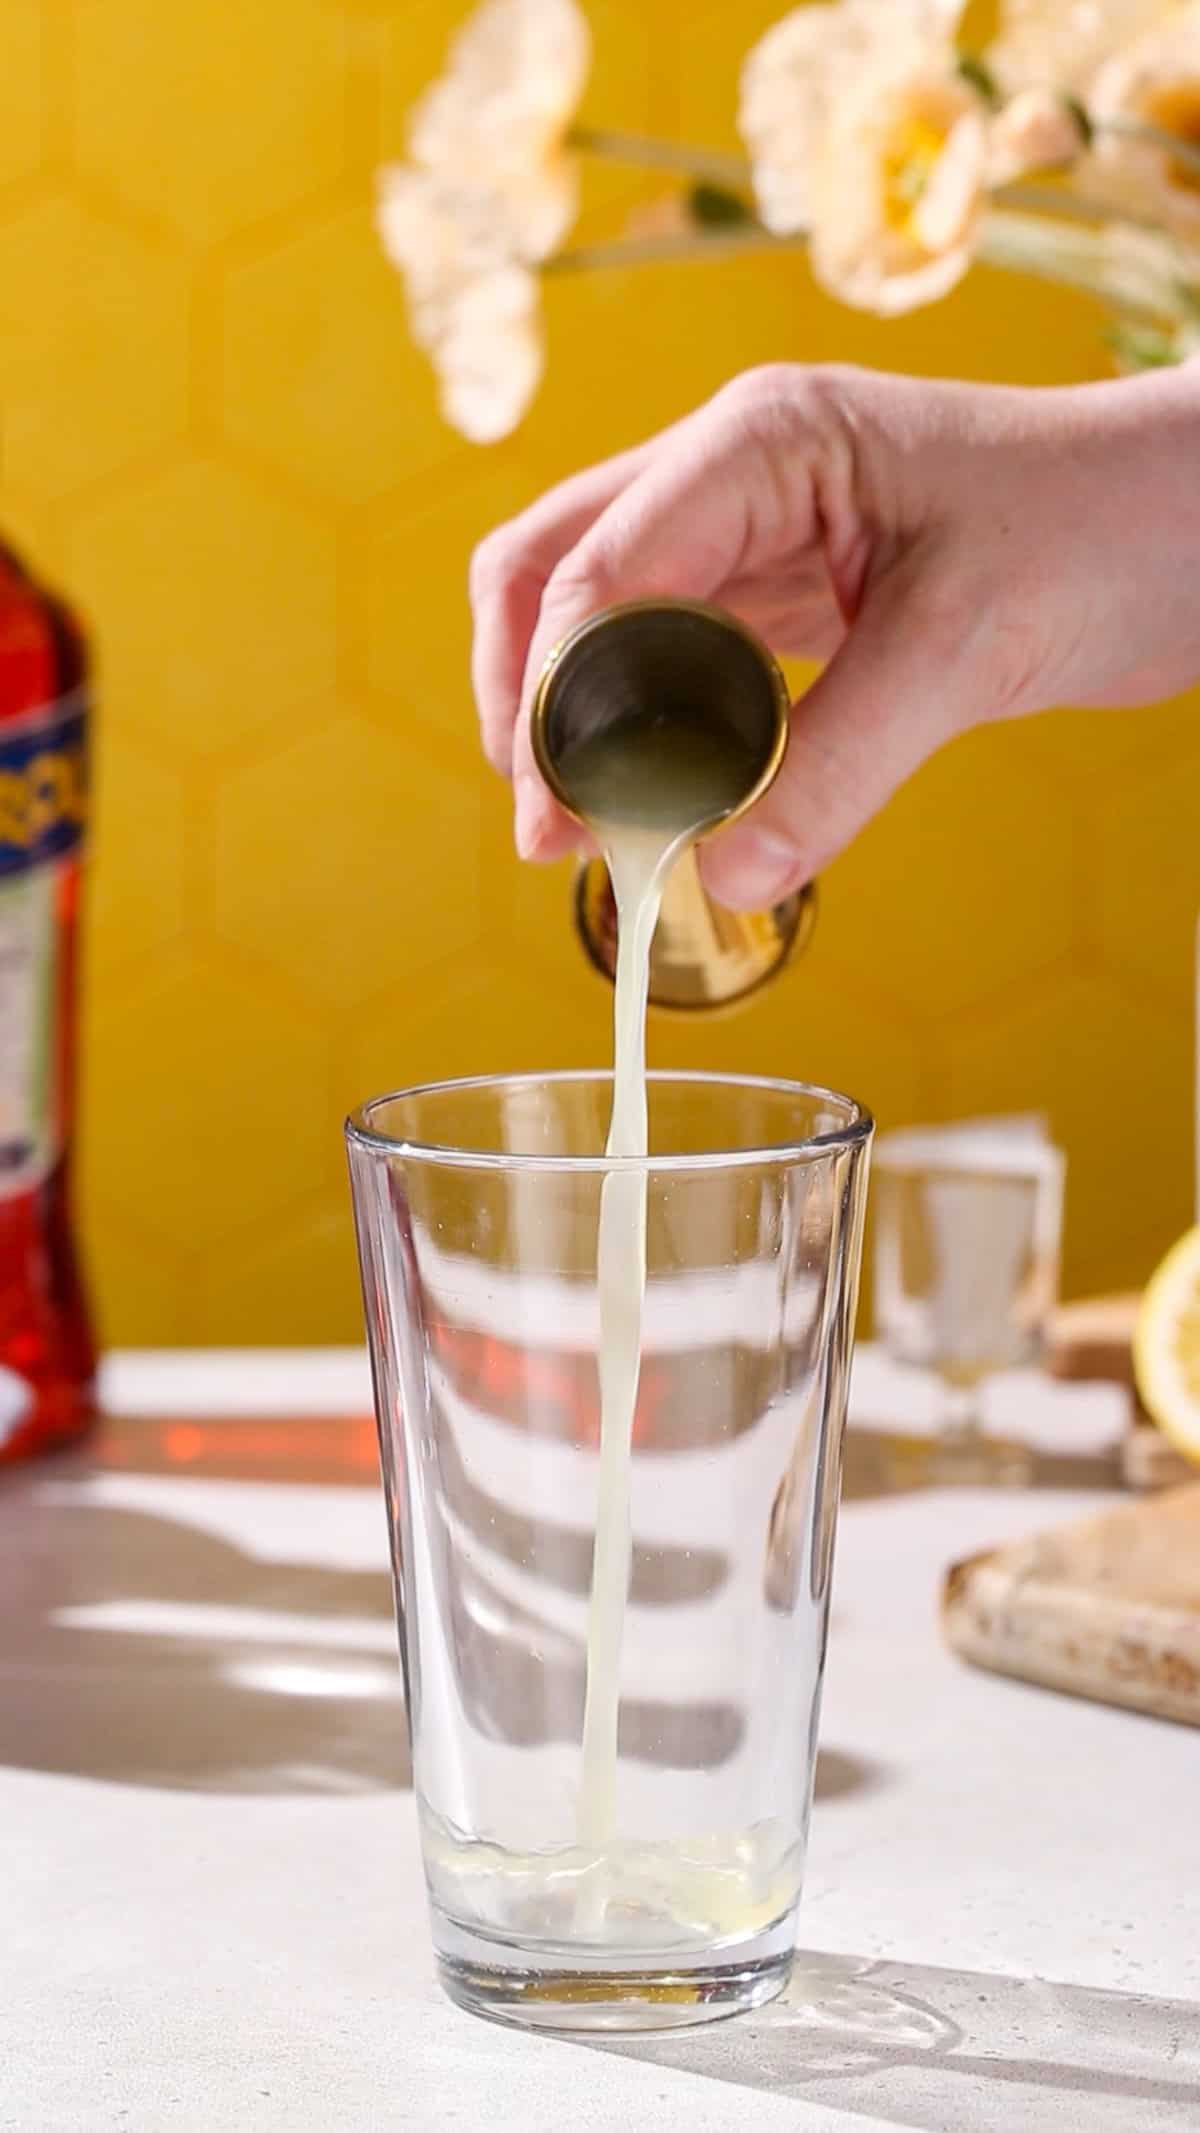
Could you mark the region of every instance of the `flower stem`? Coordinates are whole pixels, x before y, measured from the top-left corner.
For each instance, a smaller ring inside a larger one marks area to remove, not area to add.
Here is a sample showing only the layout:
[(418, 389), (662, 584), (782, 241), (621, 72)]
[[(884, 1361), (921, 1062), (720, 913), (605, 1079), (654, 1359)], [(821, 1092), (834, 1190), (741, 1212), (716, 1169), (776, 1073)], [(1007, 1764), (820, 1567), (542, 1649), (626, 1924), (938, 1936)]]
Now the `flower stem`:
[(567, 136), (569, 145), (583, 152), (649, 169), (660, 169), (717, 184), (749, 184), (749, 164), (740, 157), (619, 131), (576, 125)]
[(1049, 219), (993, 210), (983, 221), (977, 256), (986, 263), (1094, 295), (1125, 315), (1142, 319), (1181, 316), (1175, 280), (1154, 262), (1126, 261), (1114, 247), (1114, 224), (1091, 230), (1060, 222), (1057, 227)]
[(1200, 175), (1200, 146), (1149, 121), (1119, 114), (1097, 117), (1089, 112), (1088, 117), (1095, 135), (1108, 134), (1159, 150), (1171, 160), (1185, 166), (1189, 171)]
[(542, 272), (578, 272), (635, 266), (698, 256), (720, 257), (769, 249), (803, 248), (807, 241), (806, 232), (783, 238), (775, 235), (756, 222), (709, 229), (711, 230), (627, 239), (574, 248), (550, 257), (542, 263)]
[(1016, 181), (998, 188), (990, 196), (998, 209), (1015, 211), (1021, 215), (1040, 219), (1053, 218), (1086, 225), (1104, 226), (1116, 219), (1135, 220), (1112, 205), (1063, 188)]
[(1019, 217), (993, 213), (984, 221), (976, 255), (983, 263), (1096, 295), (1102, 294), (1102, 260), (1082, 236), (1071, 241), (1042, 246), (1029, 243), (1028, 230)]

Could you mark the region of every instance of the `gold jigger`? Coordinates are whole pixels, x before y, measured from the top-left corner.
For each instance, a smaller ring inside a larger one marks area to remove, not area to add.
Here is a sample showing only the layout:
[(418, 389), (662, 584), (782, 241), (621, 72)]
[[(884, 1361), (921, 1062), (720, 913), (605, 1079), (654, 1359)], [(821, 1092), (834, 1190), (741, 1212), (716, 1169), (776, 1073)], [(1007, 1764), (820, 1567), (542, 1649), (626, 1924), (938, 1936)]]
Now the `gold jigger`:
[[(603, 610), (580, 625), (550, 654), (539, 679), (532, 707), (531, 742), (538, 768), (554, 796), (575, 819), (585, 821), (561, 772), (570, 749), (620, 723), (626, 734), (631, 718), (651, 722), (667, 708), (681, 709), (717, 730), (726, 729), (752, 767), (749, 786), (704, 835), (744, 815), (769, 788), (786, 753), (790, 699), (784, 676), (767, 648), (735, 618), (712, 606), (679, 600), (643, 601)], [(682, 856), (667, 883), (650, 959), (650, 1001), (657, 1006), (689, 1010), (725, 1005), (759, 986), (807, 943), (816, 915), (816, 886), (808, 885), (768, 912), (739, 912), (715, 903), (702, 886), (694, 846)], [(606, 864), (596, 858), (581, 866), (575, 889), (575, 919), (585, 949), (593, 964), (611, 980), (616, 967), (616, 912)]]

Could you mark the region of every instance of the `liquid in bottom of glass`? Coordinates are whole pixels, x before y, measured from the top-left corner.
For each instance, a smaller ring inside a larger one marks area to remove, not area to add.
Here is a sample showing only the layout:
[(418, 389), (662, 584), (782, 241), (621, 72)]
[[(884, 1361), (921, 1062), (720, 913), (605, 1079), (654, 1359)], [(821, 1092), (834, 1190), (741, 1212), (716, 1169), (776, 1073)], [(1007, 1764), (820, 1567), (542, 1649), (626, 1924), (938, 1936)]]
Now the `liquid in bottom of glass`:
[(501, 2019), (561, 2028), (662, 2026), (755, 2006), (780, 1988), (791, 1960), (811, 1790), (869, 1120), (848, 1101), (790, 1085), (683, 1076), (650, 1079), (642, 1361), (630, 1456), (631, 1567), (619, 1662), (619, 1725), (611, 1828), (600, 1842), (581, 1841), (580, 1797), (599, 1430), (597, 1242), (612, 1080), (600, 1075), (524, 1078), (409, 1093), (366, 1108), (350, 1126), (351, 1161), (392, 1540), (422, 1838), (439, 1966), (453, 1996)]

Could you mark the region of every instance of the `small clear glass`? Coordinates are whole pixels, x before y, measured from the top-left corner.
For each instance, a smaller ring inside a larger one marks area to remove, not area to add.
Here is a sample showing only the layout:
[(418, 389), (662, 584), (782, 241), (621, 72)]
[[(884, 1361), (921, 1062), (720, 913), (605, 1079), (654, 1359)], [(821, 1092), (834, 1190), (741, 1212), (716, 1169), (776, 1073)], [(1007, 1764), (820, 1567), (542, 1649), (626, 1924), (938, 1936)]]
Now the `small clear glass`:
[(1065, 1165), (1061, 1151), (1030, 1130), (1006, 1130), (1001, 1122), (991, 1126), (892, 1133), (879, 1140), (874, 1157), (874, 1315), (877, 1335), (891, 1358), (935, 1375), (942, 1395), (939, 1424), (923, 1478), (935, 1481), (1018, 1485), (1032, 1478), (1031, 1448), (985, 1433), (981, 1416), (981, 1394), (990, 1375), (1037, 1361), (1057, 1295)]
[[(605, 1160), (611, 1076), (582, 1074), (481, 1080), (416, 1089), (366, 1104), (347, 1123), (349, 1156), (388, 1510), (420, 1829), (440, 1976), (458, 2002), (500, 2020), (559, 2029), (631, 2029), (693, 2023), (759, 2005), (782, 1988), (790, 1968), (808, 1824), (871, 1120), (852, 1100), (790, 1082), (683, 1075), (649, 1077), (650, 1159), (644, 1164)], [(585, 1698), (589, 1690), (589, 1627), (599, 1468), (597, 1241), (602, 1191), (615, 1172), (645, 1179), (646, 1261), (640, 1376), (628, 1470), (630, 1555), (616, 1673), (610, 1822), (601, 1838), (580, 1819)]]

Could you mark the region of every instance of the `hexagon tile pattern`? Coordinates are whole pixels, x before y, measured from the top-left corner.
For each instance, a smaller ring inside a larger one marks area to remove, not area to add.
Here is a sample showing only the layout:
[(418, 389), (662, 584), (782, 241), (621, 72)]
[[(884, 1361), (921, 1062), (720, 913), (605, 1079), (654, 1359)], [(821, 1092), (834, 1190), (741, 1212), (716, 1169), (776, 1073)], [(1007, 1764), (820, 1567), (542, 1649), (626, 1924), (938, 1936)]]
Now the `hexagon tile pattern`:
[[(373, 168), (402, 149), (404, 109), (434, 73), (463, 0), (244, 0), (224, 17), (192, 0), (7, 0), (0, 94), (0, 442), (5, 528), (90, 616), (100, 673), (95, 849), (89, 896), (81, 1199), (105, 1337), (142, 1343), (354, 1340), (360, 1325), (339, 1125), (346, 1107), (376, 1087), (474, 1070), (604, 1063), (610, 999), (573, 941), (567, 875), (516, 866), (505, 794), (477, 757), (468, 673), (467, 558), (476, 539), (565, 474), (677, 417), (740, 368), (773, 356), (854, 360), (920, 372), (1054, 382), (1101, 368), (1095, 313), (1084, 300), (978, 274), (946, 304), (886, 326), (828, 303), (795, 253), (558, 279), (546, 292), (549, 375), (517, 438), (480, 453), (447, 431), (373, 228)], [(1191, 994), (1200, 785), (1195, 700), (1141, 713), (1061, 716), (974, 735), (922, 771), (824, 880), (818, 935), (806, 960), (739, 1013), (652, 1023), (655, 1063), (801, 1074), (851, 1087), (888, 1124), (1006, 1106), (1043, 1107), (1070, 1157), (1066, 1287), (1133, 1285), (1190, 1214)], [(783, 1), (585, 0), (598, 44), (585, 120), (733, 147), (737, 65)], [(633, 199), (664, 189), (624, 166), (585, 178), (584, 236), (616, 235)]]

